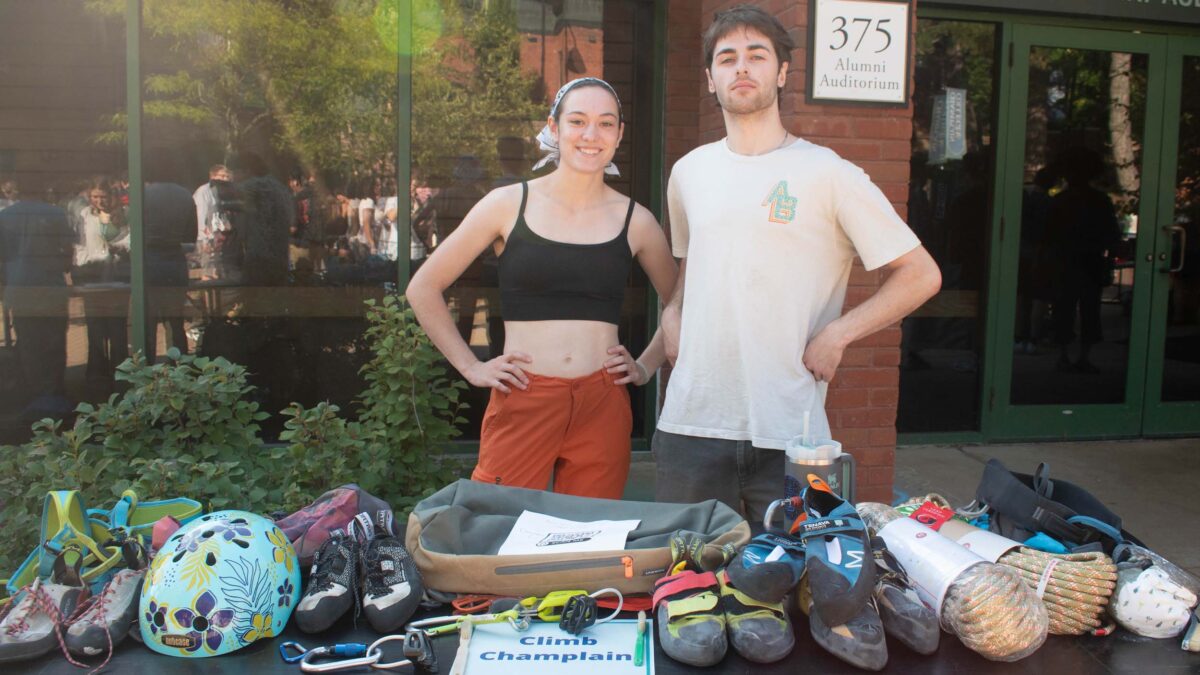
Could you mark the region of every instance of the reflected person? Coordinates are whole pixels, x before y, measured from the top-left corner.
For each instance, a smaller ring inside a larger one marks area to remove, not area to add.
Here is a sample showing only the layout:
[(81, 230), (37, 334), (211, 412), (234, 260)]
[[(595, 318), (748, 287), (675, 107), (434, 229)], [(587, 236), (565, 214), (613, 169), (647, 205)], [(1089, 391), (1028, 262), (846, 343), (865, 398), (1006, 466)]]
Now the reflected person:
[(129, 249), (130, 235), (124, 207), (118, 204), (110, 181), (102, 176), (90, 181), (87, 188), (88, 202), (79, 215), (71, 283), (81, 288), (88, 338), (88, 359), (86, 373), (88, 379), (103, 380), (111, 378), (117, 366), (129, 356), (127, 325), (130, 293), (128, 283), (130, 276)]
[(145, 356), (147, 363), (154, 364), (157, 354), (157, 324), (161, 322), (167, 332), (168, 346), (174, 347), (184, 354), (189, 352), (184, 326), (188, 269), (183, 245), (189, 241), (197, 229), (197, 213), (191, 196), (184, 187), (170, 183), (150, 183), (145, 186), (145, 266), (146, 300), (145, 324), (146, 346)]
[[(236, 185), (243, 212), (237, 222), (243, 244), (243, 281), (247, 287), (271, 287), (286, 286), (288, 279), (288, 242), (290, 229), (295, 220), (293, 196), (286, 186), (269, 174), (266, 162), (256, 153), (247, 152), (240, 156), (240, 170), (248, 176)], [(264, 308), (265, 313), (276, 314), (280, 308)]]
[[(1099, 373), (1091, 358), (1092, 347), (1102, 340), (1101, 309), (1101, 290), (1112, 282), (1112, 254), (1120, 240), (1121, 233), (1112, 202), (1107, 194), (1091, 185), (1105, 170), (1101, 155), (1090, 149), (1076, 145), (1065, 151), (1057, 164), (1068, 186), (1052, 198), (1046, 224), (1047, 243), (1057, 257), (1053, 275), (1053, 321), (1055, 340), (1061, 352), (1056, 368), (1062, 372)], [(1069, 351), (1076, 337), (1074, 328), (1077, 315), (1079, 320), (1079, 350), (1077, 360), (1071, 361)]]
[(4, 288), (4, 310), (11, 313), (21, 377), (20, 386), (29, 404), (22, 416), (24, 421), (67, 412), (71, 406), (65, 400), (66, 335), (68, 323), (68, 292), (65, 275), (70, 269), (73, 252), (73, 238), (65, 210), (60, 207), (34, 201), (19, 200), (0, 211), (0, 275)]

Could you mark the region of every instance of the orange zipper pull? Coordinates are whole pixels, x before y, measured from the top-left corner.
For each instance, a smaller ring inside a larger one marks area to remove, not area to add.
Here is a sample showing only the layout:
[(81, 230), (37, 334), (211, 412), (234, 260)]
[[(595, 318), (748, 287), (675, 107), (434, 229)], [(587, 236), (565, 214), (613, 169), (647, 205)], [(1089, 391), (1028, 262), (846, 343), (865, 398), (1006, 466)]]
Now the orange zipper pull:
[(623, 556), (621, 559), (624, 569), (624, 577), (627, 579), (632, 579), (634, 571), (633, 558), (630, 556)]

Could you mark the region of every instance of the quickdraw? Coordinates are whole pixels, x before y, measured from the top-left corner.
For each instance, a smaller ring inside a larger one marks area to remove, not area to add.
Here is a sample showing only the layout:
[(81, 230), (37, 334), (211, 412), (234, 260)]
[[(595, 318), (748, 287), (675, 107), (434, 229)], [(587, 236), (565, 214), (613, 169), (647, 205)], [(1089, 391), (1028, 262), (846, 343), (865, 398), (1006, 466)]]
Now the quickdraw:
[[(309, 673), (336, 672), (367, 667), (377, 670), (392, 670), (407, 666), (419, 666), (430, 671), (436, 671), (437, 666), (436, 655), (426, 635), (417, 630), (400, 635), (385, 636), (368, 645), (360, 643), (345, 643), (308, 649), (296, 642), (284, 642), (279, 648), (281, 658), (288, 663), (298, 663), (302, 672)], [(404, 659), (382, 663), (383, 654), (382, 645), (395, 641), (403, 641)]]

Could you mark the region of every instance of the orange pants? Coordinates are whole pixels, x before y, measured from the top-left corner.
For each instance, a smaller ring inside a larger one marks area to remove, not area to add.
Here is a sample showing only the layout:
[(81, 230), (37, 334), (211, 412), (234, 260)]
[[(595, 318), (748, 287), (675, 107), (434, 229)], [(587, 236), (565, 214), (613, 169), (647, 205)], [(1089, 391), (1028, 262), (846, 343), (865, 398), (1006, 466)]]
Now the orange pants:
[(510, 395), (493, 390), (482, 422), (479, 461), (472, 474), (473, 480), (511, 486), (546, 490), (553, 473), (555, 492), (582, 496), (617, 499), (622, 496), (630, 465), (632, 413), (628, 388), (612, 384), (615, 378), (603, 370), (578, 378), (561, 378), (529, 374), (530, 382), (526, 390), (513, 389)]

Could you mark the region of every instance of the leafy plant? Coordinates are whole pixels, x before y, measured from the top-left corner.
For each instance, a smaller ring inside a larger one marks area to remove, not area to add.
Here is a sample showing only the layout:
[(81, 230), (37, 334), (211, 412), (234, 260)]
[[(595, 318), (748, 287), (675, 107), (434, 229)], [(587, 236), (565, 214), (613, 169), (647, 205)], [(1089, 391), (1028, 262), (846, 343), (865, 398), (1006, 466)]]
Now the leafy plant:
[(389, 295), (379, 304), (369, 301), (367, 340), (374, 357), (360, 371), (369, 385), (361, 396), (358, 420), (342, 419), (336, 406), (324, 402), (310, 409), (293, 403), (286, 411), (285, 445), (266, 446), (260, 438), (258, 422), (268, 417), (252, 399), (246, 369), (225, 359), (182, 355), (172, 348), (165, 363), (147, 366), (139, 353), (119, 366), (116, 377), (130, 388), (98, 405), (79, 404), (73, 425), (46, 418), (34, 424), (32, 440), (20, 446), (0, 446), (0, 514), (9, 543), (0, 550), (0, 572), (11, 572), (36, 542), (42, 499), (49, 489), (78, 489), (87, 505), (107, 508), (125, 488), (133, 488), (143, 500), (184, 496), (202, 501), (214, 509), (237, 508), (258, 512), (294, 511), (332, 487), (352, 481), (390, 502), (399, 513), (456, 477), (457, 465), (441, 457), (442, 446), (458, 434), (459, 394), (466, 384), (449, 379), (439, 356), (401, 299)]
[(462, 467), (442, 455), (441, 448), (460, 433), (455, 426), (466, 421), (458, 415), (464, 405), (459, 399), (467, 384), (449, 378), (440, 356), (417, 323), (411, 310), (397, 296), (385, 296), (381, 302), (367, 301), (369, 326), (365, 335), (373, 355), (360, 371), (368, 386), (360, 397), (357, 420), (341, 419), (338, 407), (324, 402), (310, 409), (294, 404), (283, 411), (287, 419), (279, 440), (289, 442), (286, 451), (291, 472), (283, 500), (289, 509), (303, 505), (319, 493), (352, 480), (371, 493), (386, 498), (398, 513), (406, 510), (422, 498), (457, 477)]

